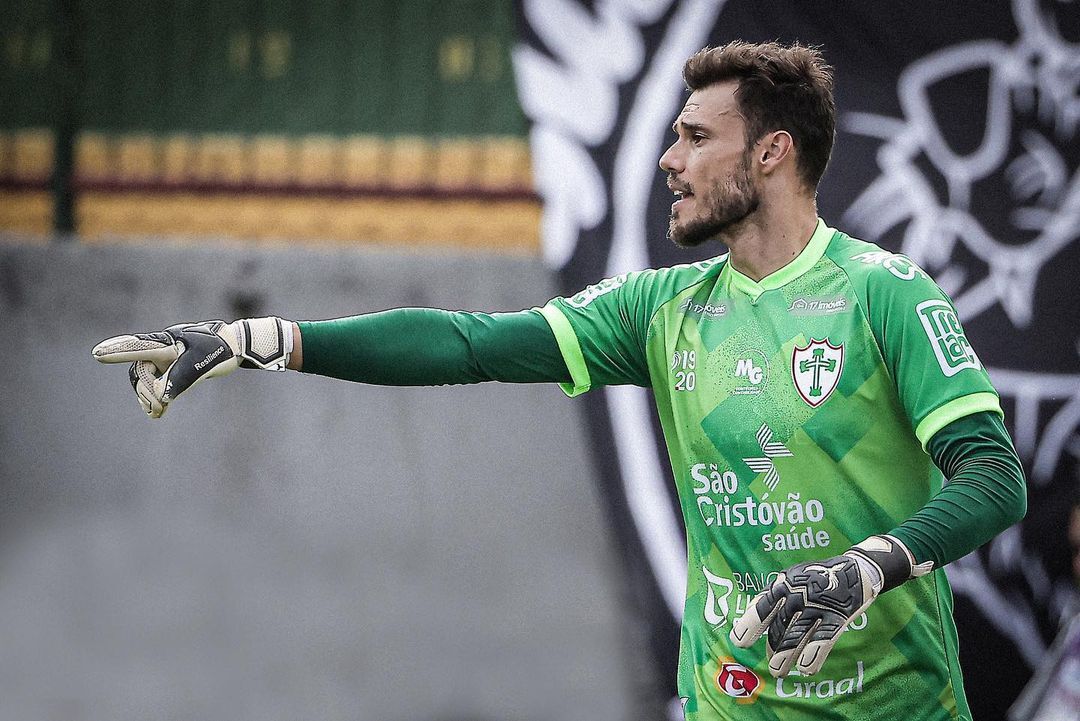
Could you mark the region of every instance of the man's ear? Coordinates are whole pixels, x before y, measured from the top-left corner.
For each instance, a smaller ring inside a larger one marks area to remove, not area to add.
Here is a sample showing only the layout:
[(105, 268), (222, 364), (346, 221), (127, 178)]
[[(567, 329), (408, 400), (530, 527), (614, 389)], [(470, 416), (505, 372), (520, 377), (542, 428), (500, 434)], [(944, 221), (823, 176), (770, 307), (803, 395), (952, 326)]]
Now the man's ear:
[(753, 159), (761, 172), (765, 174), (770, 174), (790, 155), (795, 151), (792, 136), (785, 130), (776, 130), (764, 135), (755, 146)]

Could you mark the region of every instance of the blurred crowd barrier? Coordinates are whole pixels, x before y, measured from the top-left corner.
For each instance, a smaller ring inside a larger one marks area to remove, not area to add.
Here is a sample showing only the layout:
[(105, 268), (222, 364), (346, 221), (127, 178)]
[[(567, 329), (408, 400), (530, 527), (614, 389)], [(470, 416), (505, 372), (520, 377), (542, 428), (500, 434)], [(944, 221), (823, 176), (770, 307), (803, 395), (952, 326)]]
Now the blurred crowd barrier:
[(533, 254), (539, 247), (539, 204), (532, 188), (526, 126), (514, 88), (509, 49), (515, 36), (510, 2), (463, 0), (434, 4), (423, 0), (289, 3), (176, 3), (151, 14), (132, 0), (105, 4), (19, 0), (6, 13), (0, 72), (0, 229), (43, 235), (54, 227), (54, 179), (70, 175), (75, 194), (74, 227), (82, 237), (169, 235), (438, 244)]

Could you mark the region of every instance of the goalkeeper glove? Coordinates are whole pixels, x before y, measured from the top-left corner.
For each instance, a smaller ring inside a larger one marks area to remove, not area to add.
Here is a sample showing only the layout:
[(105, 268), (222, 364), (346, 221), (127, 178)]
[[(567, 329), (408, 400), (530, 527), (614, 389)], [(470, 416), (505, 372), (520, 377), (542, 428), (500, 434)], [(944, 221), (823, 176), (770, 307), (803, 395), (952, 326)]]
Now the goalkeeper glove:
[(797, 564), (782, 572), (770, 587), (753, 598), (744, 614), (733, 623), (730, 638), (737, 647), (748, 648), (767, 632), (766, 648), (770, 673), (775, 677), (787, 676), (794, 666), (801, 674), (810, 675), (819, 671), (846, 625), (864, 611), (882, 593), (912, 578), (923, 576), (933, 569), (933, 561), (916, 564), (911, 552), (895, 537), (884, 535), (869, 537), (841, 555), (821, 561)]
[(196, 383), (206, 378), (223, 376), (240, 367), (285, 371), (292, 349), (292, 330), (289, 323), (276, 317), (237, 320), (230, 324), (217, 320), (173, 325), (159, 332), (122, 335), (106, 339), (92, 349), (93, 357), (103, 363), (130, 363), (129, 379), (143, 409), (152, 419), (161, 417), (172, 400)]

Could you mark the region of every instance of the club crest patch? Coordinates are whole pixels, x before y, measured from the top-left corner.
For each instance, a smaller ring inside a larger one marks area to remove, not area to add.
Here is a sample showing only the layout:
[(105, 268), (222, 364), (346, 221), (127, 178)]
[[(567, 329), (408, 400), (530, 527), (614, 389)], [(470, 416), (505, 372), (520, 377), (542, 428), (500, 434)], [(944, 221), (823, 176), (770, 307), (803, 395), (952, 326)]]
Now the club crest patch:
[(844, 357), (844, 344), (834, 345), (827, 339), (821, 340), (813, 339), (804, 347), (796, 346), (792, 355), (792, 377), (796, 389), (803, 401), (812, 407), (818, 407), (830, 396), (837, 386), (843, 369)]

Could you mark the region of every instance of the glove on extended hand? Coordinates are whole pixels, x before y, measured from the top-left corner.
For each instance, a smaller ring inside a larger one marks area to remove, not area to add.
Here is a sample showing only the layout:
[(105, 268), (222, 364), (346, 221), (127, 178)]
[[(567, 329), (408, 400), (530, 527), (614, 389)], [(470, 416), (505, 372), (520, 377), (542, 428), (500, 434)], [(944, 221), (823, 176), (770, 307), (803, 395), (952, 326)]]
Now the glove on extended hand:
[(801, 674), (810, 675), (819, 671), (840, 635), (850, 621), (859, 615), (882, 593), (912, 578), (925, 575), (933, 569), (932, 561), (917, 564), (909, 550), (895, 537), (885, 535), (869, 537), (841, 555), (820, 561), (796, 564), (780, 574), (770, 587), (752, 599), (746, 612), (733, 623), (730, 637), (735, 646), (749, 648), (767, 631), (767, 651), (770, 673), (775, 677), (787, 676), (794, 666)]
[(285, 321), (276, 317), (237, 320), (228, 324), (220, 320), (215, 320), (173, 325), (162, 331), (118, 336), (101, 341), (92, 351), (94, 358), (103, 363), (130, 363), (129, 379), (143, 409), (152, 419), (161, 417), (173, 399), (202, 379), (226, 375), (239, 367), (284, 371), (292, 350), (292, 331)]

